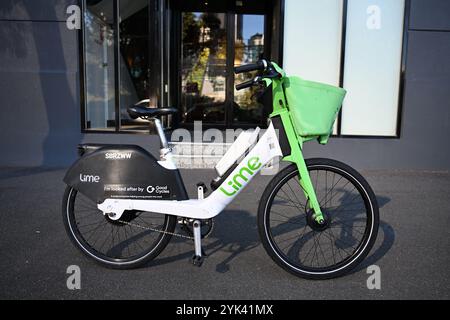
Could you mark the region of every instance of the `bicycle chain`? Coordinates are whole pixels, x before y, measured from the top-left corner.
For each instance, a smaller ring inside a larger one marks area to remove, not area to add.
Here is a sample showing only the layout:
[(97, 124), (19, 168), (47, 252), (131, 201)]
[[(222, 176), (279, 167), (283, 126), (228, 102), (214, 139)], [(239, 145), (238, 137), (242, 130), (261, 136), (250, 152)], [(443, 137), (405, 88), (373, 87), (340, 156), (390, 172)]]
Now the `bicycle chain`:
[(141, 228), (142, 229), (160, 233), (169, 235), (181, 238), (190, 240), (194, 240), (194, 237), (192, 237), (184, 235), (178, 233), (174, 233), (162, 230), (154, 229), (156, 228), (147, 227), (124, 221), (120, 220), (116, 220), (119, 222), (133, 227)]

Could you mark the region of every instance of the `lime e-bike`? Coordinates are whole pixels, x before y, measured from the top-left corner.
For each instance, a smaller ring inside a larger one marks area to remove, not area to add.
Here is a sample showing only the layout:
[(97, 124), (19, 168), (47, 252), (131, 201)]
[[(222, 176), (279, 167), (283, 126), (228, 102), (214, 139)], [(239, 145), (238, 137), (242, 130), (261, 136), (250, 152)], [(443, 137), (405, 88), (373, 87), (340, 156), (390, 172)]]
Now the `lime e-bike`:
[[(263, 87), (272, 99), (272, 110), (267, 128), (262, 135), (259, 129), (243, 132), (216, 166), (218, 177), (211, 182), (212, 192), (208, 195), (205, 183), (198, 183), (198, 199), (189, 199), (158, 117), (177, 112), (172, 108), (148, 108), (138, 104), (127, 109), (132, 118), (141, 118), (153, 121), (162, 142), (159, 161), (142, 148), (134, 145), (79, 145), (81, 156), (68, 171), (64, 179), (67, 185), (62, 210), (65, 226), (69, 236), (77, 248), (103, 266), (120, 269), (136, 268), (153, 259), (160, 254), (174, 235), (194, 240), (195, 253), (192, 259), (193, 265), (201, 265), (204, 255), (201, 242), (211, 229), (213, 218), (220, 214), (262, 169), (277, 158), (290, 163), (274, 176), (260, 199), (257, 218), (260, 238), (267, 253), (281, 267), (297, 276), (312, 279), (326, 279), (340, 276), (348, 272), (364, 259), (373, 245), (377, 235), (379, 216), (376, 198), (370, 186), (360, 174), (348, 165), (329, 159), (304, 159), (302, 152), (304, 142), (313, 140), (326, 145), (346, 92), (340, 88), (288, 76), (276, 63), (261, 60), (256, 63), (235, 67), (235, 73), (245, 73), (251, 80), (238, 85), (237, 90), (258, 86)], [(174, 233), (178, 223), (184, 233)]]

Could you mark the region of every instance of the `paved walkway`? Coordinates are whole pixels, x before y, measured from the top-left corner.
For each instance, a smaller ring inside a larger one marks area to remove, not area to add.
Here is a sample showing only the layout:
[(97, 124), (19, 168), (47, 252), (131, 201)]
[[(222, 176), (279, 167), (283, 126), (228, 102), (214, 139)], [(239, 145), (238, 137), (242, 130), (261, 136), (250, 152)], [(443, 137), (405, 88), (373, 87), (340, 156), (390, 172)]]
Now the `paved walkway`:
[[(64, 189), (62, 181), (64, 169), (0, 169), (0, 298), (110, 299), (351, 299), (435, 299), (450, 298), (450, 174), (444, 173), (376, 171), (363, 172), (376, 192), (381, 208), (381, 222), (378, 240), (367, 260), (354, 273), (339, 279), (324, 281), (309, 281), (296, 278), (277, 267), (266, 254), (259, 241), (256, 226), (256, 213), (258, 200), (270, 177), (258, 177), (216, 221), (216, 229), (206, 244), (206, 250), (211, 253), (202, 268), (194, 268), (189, 262), (193, 247), (191, 242), (173, 240), (159, 258), (146, 268), (128, 271), (118, 271), (105, 269), (88, 260), (74, 248), (65, 233), (61, 217), (61, 200)], [(201, 180), (208, 181), (214, 176), (212, 170), (182, 171), (189, 193), (195, 193), (195, 183)], [(66, 267), (76, 264), (81, 268), (81, 290), (69, 291), (66, 286)], [(381, 290), (368, 291), (366, 267), (373, 264), (379, 265), (382, 275)]]

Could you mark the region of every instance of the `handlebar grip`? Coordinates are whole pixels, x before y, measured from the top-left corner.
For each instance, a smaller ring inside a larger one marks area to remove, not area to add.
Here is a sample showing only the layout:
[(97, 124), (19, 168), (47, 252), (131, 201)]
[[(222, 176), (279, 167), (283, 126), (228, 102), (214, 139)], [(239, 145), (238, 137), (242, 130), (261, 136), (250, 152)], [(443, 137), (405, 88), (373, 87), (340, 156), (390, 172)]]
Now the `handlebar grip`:
[(236, 85), (236, 90), (239, 90), (237, 91), (248, 88), (253, 86), (254, 82), (253, 79), (248, 81), (247, 81), (240, 84)]
[(234, 69), (235, 74), (260, 70), (264, 70), (265, 66), (263, 62), (261, 61), (256, 62), (258, 63), (244, 65), (236, 67)]

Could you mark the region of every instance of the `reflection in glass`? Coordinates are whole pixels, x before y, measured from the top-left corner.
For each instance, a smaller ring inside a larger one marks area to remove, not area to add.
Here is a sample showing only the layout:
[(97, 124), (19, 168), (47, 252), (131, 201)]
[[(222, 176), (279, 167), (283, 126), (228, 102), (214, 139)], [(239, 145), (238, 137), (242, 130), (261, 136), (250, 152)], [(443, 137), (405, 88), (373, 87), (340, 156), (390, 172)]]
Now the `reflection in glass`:
[(182, 122), (192, 122), (196, 120), (201, 120), (205, 122), (224, 122), (225, 118), (225, 112), (224, 105), (226, 98), (226, 52), (227, 48), (226, 41), (226, 15), (223, 13), (204, 13), (184, 12), (182, 15), (182, 68), (181, 79), (182, 90), (181, 94)]
[(121, 0), (119, 12), (120, 16), (120, 56), (119, 60), (120, 66), (120, 102), (121, 124), (121, 129), (148, 129), (148, 123), (144, 120), (133, 120), (128, 116), (127, 107), (136, 103), (142, 100), (148, 99), (149, 93), (149, 79), (150, 73), (148, 56), (149, 57), (148, 41), (149, 37), (149, 19), (148, 0)]
[[(257, 62), (263, 56), (264, 50), (264, 15), (245, 15), (237, 14), (236, 19), (235, 46), (235, 66)], [(233, 117), (233, 122), (260, 123), (263, 116), (263, 106), (256, 101), (257, 94), (260, 89), (255, 87), (239, 91), (234, 90)], [(237, 84), (251, 79), (255, 77), (255, 72), (235, 75), (235, 83)]]
[(105, 0), (93, 5), (88, 4), (84, 13), (85, 23), (85, 60), (86, 94), (85, 127), (91, 129), (111, 129), (115, 127), (114, 90), (114, 78), (115, 74), (114, 61), (114, 33), (113, 0)]

